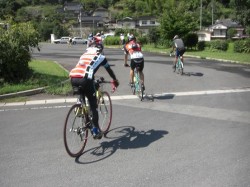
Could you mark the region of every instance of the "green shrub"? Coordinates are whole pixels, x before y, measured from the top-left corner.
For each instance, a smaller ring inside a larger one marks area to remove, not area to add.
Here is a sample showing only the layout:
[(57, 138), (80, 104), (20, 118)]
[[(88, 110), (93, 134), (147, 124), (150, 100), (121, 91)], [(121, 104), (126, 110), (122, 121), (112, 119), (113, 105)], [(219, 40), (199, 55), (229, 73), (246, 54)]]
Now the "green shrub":
[(200, 52), (201, 51), (205, 49), (205, 41), (199, 41), (197, 44), (197, 48)]
[(10, 28), (7, 30), (0, 29), (0, 35), (1, 33), (0, 42), (0, 78), (5, 82), (13, 83), (17, 83), (27, 79), (31, 75), (31, 71), (27, 63), (31, 60), (31, 55), (30, 51), (31, 47), (38, 47), (39, 37), (38, 33), (30, 23), (21, 23), (19, 24), (11, 24)]
[(145, 36), (141, 36), (143, 37), (137, 37), (137, 42), (141, 43), (143, 45), (148, 44), (148, 38)]
[(210, 49), (212, 50), (216, 50), (227, 51), (228, 46), (228, 42), (223, 40), (212, 40), (214, 41), (210, 41)]
[(196, 46), (198, 42), (198, 35), (195, 33), (189, 33), (185, 36), (184, 41), (185, 45), (187, 48), (191, 48)]
[(248, 38), (249, 39), (235, 41), (234, 44), (234, 52), (245, 53), (250, 53), (250, 39)]
[(120, 45), (120, 37), (118, 36), (109, 36), (105, 38), (104, 43), (106, 45)]

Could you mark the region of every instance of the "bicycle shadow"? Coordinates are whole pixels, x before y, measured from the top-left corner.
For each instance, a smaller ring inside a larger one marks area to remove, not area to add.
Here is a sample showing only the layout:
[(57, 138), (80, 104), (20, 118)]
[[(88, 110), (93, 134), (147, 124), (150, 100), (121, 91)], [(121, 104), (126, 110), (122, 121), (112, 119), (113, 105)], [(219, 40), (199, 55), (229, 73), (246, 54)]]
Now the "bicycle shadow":
[(161, 95), (163, 94), (159, 95), (153, 95), (153, 98), (159, 100), (173, 99), (175, 96), (175, 94), (167, 94)]
[(198, 72), (183, 72), (183, 75), (186, 76), (194, 76), (201, 77), (205, 74)]
[[(132, 126), (127, 126), (125, 127), (120, 127), (110, 130), (107, 134), (105, 138), (105, 140), (111, 140), (109, 141), (104, 141), (100, 143), (100, 146), (92, 148), (83, 152), (80, 156), (75, 159), (75, 162), (79, 164), (88, 164), (97, 162), (107, 158), (114, 154), (118, 149), (135, 149), (147, 147), (152, 143), (158, 140), (168, 134), (168, 132), (166, 131), (160, 130), (156, 130), (152, 129), (147, 131), (138, 131)], [(83, 156), (86, 155), (86, 158)]]

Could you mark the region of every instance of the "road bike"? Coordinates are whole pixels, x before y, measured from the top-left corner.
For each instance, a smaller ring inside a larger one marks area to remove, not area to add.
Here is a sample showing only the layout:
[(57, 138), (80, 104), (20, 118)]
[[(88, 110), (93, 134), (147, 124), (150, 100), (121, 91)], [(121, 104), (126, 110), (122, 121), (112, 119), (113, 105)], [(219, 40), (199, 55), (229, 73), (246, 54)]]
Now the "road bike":
[[(64, 139), (64, 143), (67, 153), (72, 157), (77, 157), (81, 155), (87, 143), (89, 137), (92, 137), (91, 130), (93, 126), (92, 119), (92, 113), (84, 95), (80, 93), (82, 93), (82, 86), (73, 89), (73, 95), (79, 95), (76, 105), (75, 103), (69, 110), (65, 120), (64, 127), (64, 134), (63, 132)], [(97, 102), (98, 106), (99, 122), (99, 128), (104, 137), (109, 130), (111, 124), (112, 118), (112, 104), (110, 96), (108, 92), (103, 90), (104, 83), (111, 83), (111, 81), (105, 81), (104, 78), (100, 78), (100, 79), (96, 81), (96, 88), (98, 88), (96, 92)], [(113, 88), (112, 92), (116, 91), (113, 85)]]
[(134, 70), (134, 78), (133, 76), (134, 83), (135, 84), (131, 85), (131, 89), (134, 96), (136, 94), (139, 98), (142, 101), (144, 98), (144, 85), (143, 87), (142, 82), (140, 78), (139, 67), (136, 67)]
[[(180, 56), (179, 54), (176, 65), (173, 71), (178, 73), (182, 75), (183, 75), (184, 71), (183, 72), (184, 68), (184, 65), (182, 61), (181, 60)], [(170, 51), (170, 56), (172, 56), (173, 55)]]

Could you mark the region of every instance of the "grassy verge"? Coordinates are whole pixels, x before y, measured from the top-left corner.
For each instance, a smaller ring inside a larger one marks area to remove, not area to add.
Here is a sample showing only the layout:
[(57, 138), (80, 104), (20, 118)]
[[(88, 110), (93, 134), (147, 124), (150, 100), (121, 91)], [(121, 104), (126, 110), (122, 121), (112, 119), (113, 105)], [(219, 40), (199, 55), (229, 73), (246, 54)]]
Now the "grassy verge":
[[(227, 60), (229, 61), (236, 62), (244, 64), (250, 64), (250, 61), (249, 54), (245, 53), (236, 53), (233, 51), (233, 47), (232, 43), (230, 43), (227, 51), (212, 51), (208, 49), (203, 51), (191, 50), (187, 50), (185, 53), (185, 55), (187, 55), (199, 57), (204, 59), (208, 58), (217, 59)], [(172, 49), (173, 48), (166, 48), (162, 46), (159, 46), (155, 47), (151, 45), (143, 45), (142, 50), (144, 51), (151, 52), (162, 53), (168, 55)], [(120, 48), (120, 46), (116, 45), (112, 46), (106, 46), (109, 47)]]
[[(216, 51), (206, 50), (202, 51), (192, 50), (187, 50), (185, 53), (185, 55), (198, 56), (196, 57), (204, 58), (221, 59), (226, 60), (233, 61), (245, 64), (250, 64), (250, 61), (249, 54), (245, 53), (235, 53), (233, 50), (233, 46), (231, 45), (230, 44), (227, 51)], [(143, 45), (143, 50), (146, 51), (153, 52), (157, 52), (169, 54), (169, 52), (173, 49), (169, 48), (165, 48), (161, 46), (156, 48), (150, 45), (145, 45), (144, 47)]]
[(55, 94), (67, 94), (70, 90), (71, 88), (69, 83), (67, 82), (68, 78), (68, 72), (64, 70), (61, 66), (56, 63), (49, 61), (34, 60), (30, 62), (29, 61), (29, 65), (32, 70), (33, 70), (33, 74), (31, 78), (28, 80), (24, 82), (18, 84), (14, 84), (2, 83), (0, 91), (0, 95), (22, 91), (43, 87), (47, 87), (45, 90), (46, 93)]

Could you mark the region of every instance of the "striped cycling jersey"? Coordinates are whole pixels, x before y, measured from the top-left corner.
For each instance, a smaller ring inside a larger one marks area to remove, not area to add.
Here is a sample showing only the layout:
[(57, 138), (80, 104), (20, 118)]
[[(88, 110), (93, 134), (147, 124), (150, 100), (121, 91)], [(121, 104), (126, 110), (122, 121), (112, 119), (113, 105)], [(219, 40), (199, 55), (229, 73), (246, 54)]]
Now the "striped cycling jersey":
[(105, 67), (105, 68), (110, 66), (109, 65), (105, 59), (105, 56), (96, 53), (96, 51), (90, 50), (89, 50), (81, 56), (75, 68), (74, 68), (70, 71), (69, 76), (72, 78), (81, 78), (85, 77), (89, 79), (93, 79), (94, 77), (94, 75), (101, 65)]

